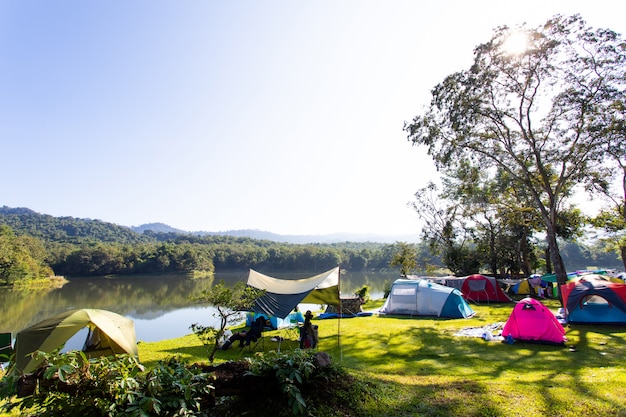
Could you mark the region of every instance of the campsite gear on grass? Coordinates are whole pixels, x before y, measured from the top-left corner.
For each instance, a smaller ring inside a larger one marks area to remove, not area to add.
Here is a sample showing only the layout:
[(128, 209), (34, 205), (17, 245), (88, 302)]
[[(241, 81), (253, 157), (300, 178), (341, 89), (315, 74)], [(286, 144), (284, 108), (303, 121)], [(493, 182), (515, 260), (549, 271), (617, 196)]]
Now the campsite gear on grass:
[(507, 341), (511, 338), (517, 341), (522, 341), (551, 344), (563, 344), (567, 340), (563, 326), (559, 323), (555, 315), (539, 301), (529, 297), (521, 300), (517, 303), (503, 328), (502, 335)]
[(611, 282), (605, 275), (588, 274), (560, 286), (565, 308), (567, 323), (596, 324), (626, 324), (626, 284)]
[(451, 318), (467, 318), (473, 316), (475, 313), (463, 297), (460, 291), (454, 288), (434, 283), (426, 279), (397, 279), (392, 285), (390, 293), (380, 311), (381, 314), (388, 314), (418, 316), (431, 316)]
[(265, 321), (263, 317), (258, 317), (251, 327), (250, 330), (246, 332), (244, 340), (245, 345), (250, 345), (251, 342), (255, 342), (262, 337), (262, 335), (265, 325)]
[(357, 295), (343, 296), (343, 294), (340, 298), (341, 306), (327, 305), (326, 310), (323, 312), (329, 316), (333, 314), (336, 318), (341, 312), (342, 317), (348, 318), (357, 316), (358, 314), (362, 313), (362, 306), (365, 302), (363, 298)]
[(504, 338), (500, 334), (504, 323), (500, 322), (494, 323), (479, 327), (466, 327), (458, 331), (453, 335), (457, 336), (470, 337), (480, 338), (486, 341), (492, 342), (499, 341), (504, 341)]
[(283, 329), (285, 329), (285, 333), (287, 338), (300, 340), (300, 327), (303, 326), (305, 319), (303, 315), (299, 310), (297, 306), (293, 312), (288, 315), (287, 320), (289, 323), (289, 325)]
[(118, 354), (138, 355), (135, 331), (133, 321), (123, 316), (106, 310), (92, 309), (80, 309), (65, 312), (42, 321), (17, 333), (15, 345), (16, 359), (16, 369), (26, 373), (33, 372), (42, 362), (32, 357), (32, 353), (40, 351), (49, 353), (62, 346), (76, 333), (85, 327), (89, 327), (89, 333), (83, 349), (88, 357), (107, 356)]
[[(336, 267), (324, 273), (309, 278), (297, 279), (279, 279), (264, 275), (251, 269), (248, 276), (247, 285), (264, 291), (264, 294), (256, 299), (254, 305), (248, 310), (258, 314), (263, 314), (269, 317), (276, 317), (284, 320), (299, 303), (320, 304), (340, 306), (340, 268)], [(341, 345), (341, 316), (337, 322), (337, 344)]]

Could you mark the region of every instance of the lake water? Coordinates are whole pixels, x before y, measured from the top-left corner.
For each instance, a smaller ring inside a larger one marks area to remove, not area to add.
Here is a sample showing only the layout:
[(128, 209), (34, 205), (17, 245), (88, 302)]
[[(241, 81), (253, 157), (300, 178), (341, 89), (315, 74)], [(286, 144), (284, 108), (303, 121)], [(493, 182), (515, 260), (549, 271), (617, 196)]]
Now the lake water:
[[(192, 299), (214, 283), (224, 281), (228, 286), (247, 279), (247, 272), (216, 273), (214, 279), (195, 279), (181, 275), (163, 275), (132, 277), (98, 278), (74, 278), (62, 288), (49, 291), (22, 291), (0, 290), (0, 332), (9, 332), (16, 333), (29, 326), (67, 310), (81, 308), (93, 308), (109, 310), (133, 319), (138, 341), (155, 341), (183, 336), (191, 333), (190, 325), (194, 323), (213, 326), (219, 324), (211, 307), (198, 306)], [(351, 272), (342, 273), (340, 283), (342, 295), (350, 295), (365, 285), (370, 286), (370, 296), (374, 299), (382, 297), (385, 284), (389, 284), (399, 276), (398, 272), (376, 273)], [(302, 273), (276, 274), (260, 271), (279, 278), (304, 278), (316, 275), (318, 273)], [(301, 306), (305, 309), (319, 306)], [(77, 339), (84, 340), (79, 333)]]

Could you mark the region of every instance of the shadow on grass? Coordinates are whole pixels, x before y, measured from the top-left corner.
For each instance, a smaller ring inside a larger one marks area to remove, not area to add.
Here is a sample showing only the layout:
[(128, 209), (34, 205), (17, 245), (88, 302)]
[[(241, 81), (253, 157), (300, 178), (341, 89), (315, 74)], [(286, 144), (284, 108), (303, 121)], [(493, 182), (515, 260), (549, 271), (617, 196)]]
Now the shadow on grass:
[(488, 390), (484, 385), (471, 381), (453, 381), (445, 383), (429, 383), (418, 385), (412, 385), (402, 395), (403, 400), (396, 403), (389, 403), (385, 402), (373, 404), (368, 404), (360, 411), (358, 415), (379, 417), (390, 416), (427, 416), (432, 417), (467, 416), (504, 416), (508, 414), (496, 405), (490, 404)]
[[(214, 363), (219, 363), (227, 361), (237, 361), (247, 357), (255, 356), (257, 353), (274, 351), (278, 350), (283, 351), (291, 351), (300, 347), (298, 340), (284, 338), (281, 330), (264, 332), (263, 340), (256, 344), (254, 343), (250, 346), (239, 347), (237, 343), (233, 344), (228, 350), (217, 350), (215, 356)], [(208, 362), (209, 350), (201, 344), (200, 340), (190, 335), (185, 344), (177, 343), (173, 345), (166, 345), (154, 350), (151, 350), (150, 355), (154, 359), (146, 360), (142, 360), (142, 364), (149, 368), (155, 366), (158, 361), (167, 359), (174, 356), (181, 357), (186, 361), (199, 362)], [(280, 342), (271, 339), (276, 337), (283, 337)]]
[[(581, 406), (580, 415), (626, 415), (626, 404), (622, 394), (612, 395), (617, 390), (622, 390), (626, 379), (622, 376), (622, 382), (614, 380), (615, 376), (624, 374), (623, 358), (626, 353), (626, 336), (624, 326), (606, 325), (567, 325), (568, 352), (566, 365), (562, 367), (551, 376), (556, 380), (562, 377), (563, 372), (571, 375), (572, 383), (567, 386), (577, 395), (572, 403), (581, 402), (590, 409), (584, 410)], [(546, 398), (547, 410), (552, 411), (550, 407), (554, 402), (548, 394)]]
[[(610, 396), (599, 381), (605, 369), (622, 369), (626, 343), (624, 328), (615, 326), (578, 326), (568, 329), (569, 343), (565, 346), (547, 345), (517, 342), (512, 345), (496, 342), (486, 342), (478, 338), (458, 337), (453, 334), (470, 323), (460, 320), (446, 320), (417, 317), (397, 318), (393, 320), (403, 324), (385, 326), (385, 318), (377, 318), (378, 324), (360, 326), (368, 335), (363, 338), (354, 327), (343, 332), (341, 347), (329, 351), (335, 357), (339, 357), (348, 366), (367, 373), (368, 377), (378, 379), (377, 375), (394, 375), (393, 379), (411, 387), (411, 391), (405, 393), (403, 402), (391, 406), (398, 414), (374, 408), (368, 415), (404, 415), (412, 413), (416, 415), (512, 415), (511, 407), (519, 409), (519, 401), (527, 401), (529, 411), (546, 415), (582, 415), (624, 414), (626, 410), (623, 400), (617, 393), (622, 392), (617, 372), (609, 377)], [(589, 380), (593, 374), (598, 376), (597, 381)], [(380, 381), (390, 382), (382, 377)]]
[[(626, 415), (626, 410), (622, 396), (625, 379), (620, 373), (626, 351), (626, 329), (622, 326), (566, 326), (568, 341), (566, 346), (543, 345), (517, 342), (512, 345), (475, 338), (455, 336), (456, 332), (464, 328), (506, 321), (513, 305), (476, 306), (477, 316), (471, 320), (424, 317), (395, 317), (391, 319), (373, 316), (339, 321), (334, 319), (316, 321), (320, 328), (320, 350), (329, 353), (335, 362), (344, 365), (366, 381), (370, 381), (380, 394), (375, 401), (368, 401), (353, 415), (380, 417), (402, 415), (454, 416), (459, 415), (482, 416), (545, 415), (575, 416), (582, 415)], [(234, 347), (216, 354), (216, 363), (252, 356), (261, 351), (277, 350), (279, 345), (269, 338), (283, 335), (280, 331), (266, 332), (264, 343), (251, 352)], [(195, 346), (171, 346), (161, 350), (162, 354), (207, 358), (207, 351), (199, 344)], [(279, 346), (282, 352), (298, 348), (297, 340), (283, 340)]]

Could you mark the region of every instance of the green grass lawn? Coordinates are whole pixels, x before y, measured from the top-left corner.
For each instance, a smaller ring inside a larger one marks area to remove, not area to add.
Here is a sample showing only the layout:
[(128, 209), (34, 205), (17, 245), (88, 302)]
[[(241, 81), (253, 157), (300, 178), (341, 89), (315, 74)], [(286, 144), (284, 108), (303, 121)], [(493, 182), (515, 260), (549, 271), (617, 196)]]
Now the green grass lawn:
[[(318, 350), (326, 352), (356, 380), (356, 389), (344, 392), (338, 397), (360, 396), (359, 406), (351, 410), (324, 414), (347, 417), (450, 416), (626, 416), (626, 370), (624, 364), (626, 353), (626, 326), (566, 326), (568, 341), (567, 346), (558, 346), (520, 343), (508, 344), (454, 335), (461, 329), (505, 322), (513, 308), (512, 304), (472, 305), (477, 314), (471, 319), (451, 319), (372, 316), (339, 320), (313, 320), (319, 327), (320, 342)], [(139, 358), (146, 367), (154, 366), (158, 361), (177, 356), (189, 363), (206, 362), (207, 352), (195, 335), (191, 334), (184, 337), (156, 342), (140, 342)], [(287, 336), (284, 331), (265, 332), (264, 341), (253, 351), (235, 346), (226, 351), (217, 351), (216, 363), (240, 359), (279, 348), (279, 344), (269, 339), (275, 336)], [(298, 348), (296, 339), (286, 339), (280, 343), (280, 348), (283, 352)], [(558, 301), (542, 301), (554, 311), (559, 307)], [(383, 303), (379, 300), (365, 305), (366, 309), (378, 307)]]
[[(353, 411), (355, 416), (409, 416), (413, 415), (436, 416), (524, 416), (535, 415), (558, 416), (626, 416), (626, 370), (624, 364), (626, 349), (626, 326), (566, 326), (568, 341), (567, 346), (558, 346), (518, 343), (512, 345), (475, 338), (454, 336), (456, 332), (466, 327), (478, 327), (507, 320), (513, 304), (472, 305), (477, 314), (471, 319), (414, 318), (374, 316), (340, 320), (314, 320), (319, 326), (319, 350), (329, 353), (334, 360), (371, 388), (376, 398), (364, 402), (362, 409)], [(194, 334), (176, 339), (138, 345), (141, 362), (148, 366), (159, 360), (178, 355), (190, 362), (205, 362), (206, 352)], [(256, 352), (242, 351), (235, 346), (229, 350), (217, 352), (216, 363), (240, 359)], [(284, 335), (281, 331), (266, 332), (264, 343), (265, 351), (278, 349), (278, 343), (270, 341), (270, 337)], [(297, 348), (297, 341), (286, 339), (280, 346), (282, 351)], [(545, 300), (547, 306), (556, 311), (559, 303)], [(379, 305), (375, 302), (367, 307)]]

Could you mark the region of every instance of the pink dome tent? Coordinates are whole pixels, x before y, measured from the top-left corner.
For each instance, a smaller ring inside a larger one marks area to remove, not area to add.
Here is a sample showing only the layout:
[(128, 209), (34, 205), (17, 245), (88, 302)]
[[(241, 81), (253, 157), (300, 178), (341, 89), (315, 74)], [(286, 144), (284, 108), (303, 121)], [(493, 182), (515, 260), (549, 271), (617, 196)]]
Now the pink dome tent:
[(546, 307), (542, 303), (535, 299), (528, 297), (519, 301), (514, 308), (502, 331), (502, 335), (505, 339), (510, 335), (514, 340), (540, 343), (551, 344), (564, 344), (566, 340), (564, 328), (558, 321), (555, 315)]

